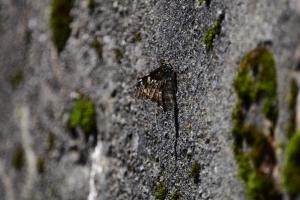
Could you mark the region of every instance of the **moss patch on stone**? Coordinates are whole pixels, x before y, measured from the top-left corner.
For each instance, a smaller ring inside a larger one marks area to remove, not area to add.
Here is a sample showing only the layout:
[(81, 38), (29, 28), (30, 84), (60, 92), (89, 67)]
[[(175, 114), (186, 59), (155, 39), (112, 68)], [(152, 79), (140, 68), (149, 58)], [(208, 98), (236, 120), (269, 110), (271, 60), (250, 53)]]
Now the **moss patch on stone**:
[(54, 134), (50, 132), (51, 133), (48, 133), (47, 141), (48, 149), (48, 150), (52, 150), (54, 146), (54, 142), (55, 138)]
[(170, 197), (170, 200), (180, 200), (181, 199), (181, 195), (179, 191), (177, 190), (173, 192)]
[(88, 5), (87, 5), (89, 10), (89, 14), (92, 14), (94, 12), (96, 5), (96, 4), (95, 0), (86, 0), (88, 1)]
[(80, 98), (76, 100), (74, 104), (70, 113), (69, 122), (68, 124), (70, 129), (76, 129), (74, 128), (79, 127), (82, 129), (86, 136), (88, 136), (93, 133), (96, 132), (96, 108), (93, 102), (90, 98), (83, 96), (80, 97)]
[(24, 78), (23, 71), (24, 70), (18, 69), (14, 72), (13, 72), (9, 78), (10, 85), (11, 85), (13, 89), (16, 89), (22, 82)]
[(248, 108), (250, 104), (258, 102), (262, 102), (260, 106), (261, 110), (271, 122), (272, 122), (275, 126), (278, 114), (277, 101), (277, 91), (276, 72), (274, 59), (272, 54), (267, 48), (263, 47), (259, 47), (251, 51), (243, 58), (237, 73), (234, 79), (234, 84), (233, 84), (239, 100), (245, 108)]
[(222, 14), (208, 29), (205, 33), (202, 39), (203, 44), (205, 45), (208, 50), (213, 48), (213, 42), (216, 36), (220, 34), (221, 30), (221, 25), (224, 18), (224, 17)]
[(136, 43), (141, 42), (142, 39), (141, 32), (136, 32), (134, 35), (134, 42)]
[(296, 108), (298, 91), (298, 87), (297, 83), (295, 79), (292, 79), (290, 83), (289, 89), (287, 97), (288, 110), (289, 114), (289, 118), (287, 124), (287, 137), (289, 138), (293, 135), (296, 130)]
[(201, 167), (199, 163), (197, 162), (193, 162), (190, 168), (189, 176), (193, 178), (195, 183), (197, 183), (199, 180), (199, 174)]
[(211, 0), (198, 0), (198, 3), (200, 6), (205, 3), (206, 6), (209, 7), (211, 2)]
[(158, 181), (155, 186), (154, 191), (154, 195), (156, 199), (160, 200), (164, 200), (166, 197), (167, 193), (167, 189), (165, 185), (162, 181)]
[(11, 160), (12, 164), (12, 165), (15, 169), (19, 171), (20, 170), (24, 167), (25, 161), (25, 155), (23, 147), (20, 145), (18, 145), (15, 150), (13, 154), (12, 161)]
[(114, 48), (115, 60), (118, 64), (121, 64), (121, 60), (123, 57), (123, 55), (120, 49), (118, 48), (116, 48), (115, 50)]
[[(281, 195), (276, 186), (276, 183), (272, 173), (277, 163), (275, 154), (275, 150), (272, 144), (274, 132), (274, 128), (276, 124), (278, 115), (277, 106), (277, 89), (275, 65), (272, 53), (266, 47), (258, 47), (245, 55), (242, 60), (240, 66), (234, 79), (233, 84), (237, 97), (237, 102), (232, 111), (232, 121), (233, 123), (232, 134), (234, 141), (233, 149), (238, 168), (238, 176), (245, 182), (246, 190), (246, 194), (249, 199), (280, 199)], [(252, 106), (256, 107), (266, 121), (270, 122), (271, 126), (267, 132), (261, 129), (261, 127), (254, 123), (255, 120), (250, 122), (246, 120), (248, 112)]]
[(37, 171), (39, 174), (43, 174), (45, 170), (45, 159), (41, 156), (39, 156), (36, 161), (36, 165)]
[(90, 43), (90, 47), (94, 49), (97, 54), (99, 59), (102, 59), (103, 57), (103, 46), (102, 42), (100, 38), (96, 37), (97, 38), (93, 38), (95, 39)]
[(72, 22), (72, 18), (70, 14), (70, 12), (73, 6), (74, 2), (74, 0), (52, 0), (51, 3), (50, 19), (49, 23), (51, 34), (51, 38), (56, 48), (59, 53), (63, 50), (71, 32), (70, 23)]
[(285, 154), (284, 162), (283, 167), (283, 183), (287, 190), (291, 195), (295, 195), (300, 193), (300, 133), (299, 131), (292, 135), (292, 136), (289, 142), (288, 142)]
[(251, 173), (248, 180), (246, 184), (246, 192), (247, 196), (249, 199), (258, 200), (277, 200), (281, 199), (278, 195), (276, 190), (274, 190), (274, 184), (271, 178), (267, 176), (254, 171), (254, 172)]

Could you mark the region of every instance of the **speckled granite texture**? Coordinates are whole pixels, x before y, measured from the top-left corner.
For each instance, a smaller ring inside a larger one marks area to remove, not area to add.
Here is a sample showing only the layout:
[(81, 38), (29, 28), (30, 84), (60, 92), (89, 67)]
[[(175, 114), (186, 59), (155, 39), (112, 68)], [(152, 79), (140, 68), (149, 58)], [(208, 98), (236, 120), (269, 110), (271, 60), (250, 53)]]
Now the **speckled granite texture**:
[[(51, 41), (49, 26), (50, 0), (0, 0), (0, 7), (0, 195), (0, 199), (14, 200), (25, 199), (50, 199), (129, 200), (155, 199), (155, 188), (158, 182), (163, 182), (166, 190), (165, 199), (170, 199), (175, 190), (180, 193), (181, 199), (190, 200), (245, 200), (243, 182), (237, 178), (237, 168), (232, 151), (231, 122), (231, 111), (236, 99), (232, 86), (233, 77), (240, 61), (245, 53), (265, 41), (271, 41), (277, 70), (278, 92), (280, 110), (277, 131), (278, 138), (283, 138), (284, 121), (288, 118), (284, 101), (288, 81), (292, 71), (299, 61), (300, 35), (300, 15), (300, 0), (294, 0), (234, 0), (211, 0), (209, 7), (197, 0), (96, 0), (92, 12), (88, 6), (88, 0), (76, 0), (71, 11), (71, 34), (63, 51), (59, 55)], [(173, 152), (175, 136), (173, 113), (166, 113), (153, 102), (136, 99), (134, 95), (134, 88), (137, 78), (145, 75), (158, 67), (162, 58), (171, 64), (177, 72), (178, 86), (177, 98), (179, 111), (178, 161), (176, 165)], [(80, 93), (89, 96), (96, 106), (98, 135), (97, 143), (95, 147), (81, 137), (73, 137), (67, 127), (68, 116), (74, 99)], [(220, 32), (213, 41), (213, 48), (209, 50), (203, 45), (202, 38), (211, 25), (217, 20), (221, 13), (225, 15)], [(24, 155), (24, 165), (19, 171), (14, 168), (11, 161), (18, 146), (22, 147)], [(197, 182), (192, 178), (190, 173), (193, 163), (198, 163), (200, 167)], [(91, 44), (97, 37), (102, 45), (102, 59)], [(23, 75), (17, 86), (12, 85), (11, 78), (19, 69)], [(43, 161), (43, 173), (37, 163), (39, 158)]]

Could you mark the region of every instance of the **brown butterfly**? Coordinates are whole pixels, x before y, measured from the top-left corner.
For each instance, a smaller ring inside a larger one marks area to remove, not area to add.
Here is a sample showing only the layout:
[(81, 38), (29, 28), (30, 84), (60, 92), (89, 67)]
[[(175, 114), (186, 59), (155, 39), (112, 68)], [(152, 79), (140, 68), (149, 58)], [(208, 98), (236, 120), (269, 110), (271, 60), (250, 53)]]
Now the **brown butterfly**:
[(137, 97), (143, 97), (151, 100), (152, 101), (157, 103), (165, 111), (173, 109), (174, 111), (175, 138), (174, 149), (175, 158), (177, 167), (177, 140), (179, 136), (179, 129), (178, 110), (176, 97), (177, 89), (177, 77), (176, 73), (171, 65), (161, 60), (160, 67), (154, 70), (147, 75), (143, 77), (138, 79), (138, 83), (136, 85), (136, 93)]
[(172, 109), (176, 103), (177, 82), (176, 77), (176, 73), (171, 65), (162, 61), (161, 62), (160, 67), (154, 70), (147, 75), (143, 77), (138, 79), (138, 83), (136, 85), (136, 93), (137, 97), (143, 97), (151, 100), (152, 101), (157, 103), (165, 111)]

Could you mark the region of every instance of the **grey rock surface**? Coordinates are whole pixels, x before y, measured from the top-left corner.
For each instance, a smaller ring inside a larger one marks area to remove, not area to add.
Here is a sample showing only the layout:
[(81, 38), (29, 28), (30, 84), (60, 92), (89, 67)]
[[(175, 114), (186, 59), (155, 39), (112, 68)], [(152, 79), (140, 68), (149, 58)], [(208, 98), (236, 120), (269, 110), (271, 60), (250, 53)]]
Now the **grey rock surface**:
[[(30, 0), (0, 0), (0, 7), (0, 159), (0, 199), (16, 200), (21, 199), (86, 199), (93, 200), (154, 199), (155, 183), (160, 180), (166, 184), (168, 200), (174, 191), (179, 191), (183, 199), (189, 200), (234, 199), (245, 199), (243, 183), (237, 178), (237, 168), (232, 151), (231, 124), (231, 111), (236, 99), (232, 87), (232, 80), (240, 60), (245, 53), (264, 41), (272, 41), (272, 49), (276, 62), (280, 110), (279, 123), (276, 134), (284, 139), (283, 132), (286, 113), (285, 99), (287, 83), (291, 75), (291, 71), (299, 61), (296, 52), (300, 45), (300, 16), (300, 0), (254, 0), (248, 1), (212, 0), (210, 6), (199, 5), (197, 0), (95, 0), (96, 4), (94, 11), (90, 13), (87, 0), (76, 0), (71, 13), (73, 20), (71, 24), (72, 33), (64, 49), (59, 55), (52, 44), (48, 25), (49, 17), (50, 1)], [(162, 110), (153, 102), (136, 99), (134, 95), (134, 88), (137, 78), (145, 75), (158, 67), (161, 59), (166, 60), (176, 69), (178, 78), (178, 91), (177, 96), (179, 116), (178, 160), (176, 164), (173, 153), (175, 138), (173, 114)], [(68, 114), (77, 91), (89, 96), (96, 105), (97, 115), (98, 141), (95, 147), (86, 143), (80, 138), (73, 138), (67, 128)], [(221, 32), (215, 39), (211, 50), (206, 49), (201, 40), (208, 28), (218, 17), (221, 12), (225, 14)], [(11, 160), (17, 145), (23, 146), (25, 157), (25, 166), (19, 171), (12, 168)], [(20, 68), (23, 72), (23, 80), (17, 88), (13, 88), (8, 78)], [(89, 45), (97, 36), (103, 43), (103, 59), (99, 58), (96, 51)], [(196, 160), (201, 166), (198, 183), (189, 176), (191, 166)], [(37, 158), (43, 158), (45, 162), (45, 173), (38, 173)], [(120, 63), (115, 59), (115, 49), (119, 49), (122, 55)], [(133, 41), (137, 32), (141, 33), (141, 41)], [(49, 139), (53, 136), (53, 147), (49, 149)]]

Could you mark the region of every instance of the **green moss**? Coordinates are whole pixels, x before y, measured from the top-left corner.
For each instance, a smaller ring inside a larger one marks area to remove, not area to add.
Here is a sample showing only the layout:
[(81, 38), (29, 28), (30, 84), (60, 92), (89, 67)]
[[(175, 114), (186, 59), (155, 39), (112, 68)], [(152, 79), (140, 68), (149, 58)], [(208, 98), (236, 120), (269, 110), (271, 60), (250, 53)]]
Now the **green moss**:
[(96, 4), (95, 0), (88, 0), (88, 6), (89, 12), (91, 15), (94, 11), (96, 6)]
[(156, 183), (154, 191), (154, 195), (156, 199), (163, 200), (165, 199), (167, 193), (167, 189), (162, 181), (160, 181)]
[(90, 98), (86, 97), (83, 96), (78, 99), (75, 102), (71, 111), (69, 119), (69, 128), (72, 129), (77, 128), (75, 127), (80, 127), (87, 136), (96, 131), (96, 109), (94, 104)]
[(40, 156), (36, 161), (36, 167), (39, 174), (43, 174), (45, 170), (45, 159), (44, 158)]
[(158, 156), (157, 158), (156, 155), (152, 154), (149, 155), (149, 160), (153, 162), (156, 162), (158, 158), (158, 160), (159, 160)]
[(198, 4), (201, 5), (206, 1), (204, 0), (198, 0)]
[(287, 149), (286, 149), (284, 162), (283, 167), (283, 179), (284, 185), (289, 193), (293, 195), (298, 194), (300, 193), (300, 132), (296, 132), (291, 138), (287, 145)]
[(96, 52), (99, 58), (102, 59), (103, 57), (103, 46), (102, 42), (99, 38), (95, 38), (90, 44), (90, 47), (94, 49)]
[(276, 123), (278, 114), (277, 103), (277, 86), (276, 75), (275, 62), (272, 53), (265, 48), (261, 48), (256, 50), (253, 60), (254, 58), (257, 62), (256, 65), (262, 65), (259, 68), (258, 77), (257, 75), (258, 80), (257, 89), (257, 98), (263, 98), (262, 106), (261, 109), (263, 113), (265, 113), (266, 117), (271, 120), (274, 124)]
[(219, 33), (220, 35), (221, 28), (221, 24), (223, 20), (223, 15), (222, 17), (218, 17), (220, 18), (216, 20), (209, 28), (204, 35), (202, 39), (203, 44), (205, 45), (207, 49), (212, 49), (213, 45), (213, 42), (215, 38)]
[(18, 69), (9, 77), (9, 81), (13, 89), (15, 89), (20, 85), (23, 80), (23, 71), (21, 69)]
[[(278, 199), (281, 195), (276, 187), (276, 183), (271, 174), (267, 174), (264, 170), (266, 168), (273, 169), (276, 164), (275, 150), (272, 144), (272, 137), (278, 114), (277, 107), (277, 90), (275, 64), (272, 54), (266, 47), (260, 47), (251, 51), (244, 56), (242, 60), (239, 68), (234, 78), (233, 84), (237, 97), (237, 102), (233, 108), (232, 113), (232, 121), (233, 125), (232, 130), (232, 135), (234, 140), (233, 145), (233, 149), (238, 168), (238, 176), (245, 182), (246, 190), (246, 194), (249, 199)], [(256, 124), (251, 124), (245, 121), (249, 108), (253, 105), (259, 108), (261, 113), (272, 123), (270, 130), (271, 134), (266, 133), (258, 128)]]
[(235, 157), (238, 167), (238, 176), (245, 182), (246, 190), (246, 194), (249, 199), (259, 200), (270, 199), (276, 199), (281, 195), (277, 190), (273, 179), (270, 175), (266, 174), (262, 171), (263, 167), (268, 167), (272, 168), (276, 165), (275, 152), (267, 137), (254, 126), (249, 126), (243, 125), (240, 130), (240, 134), (242, 142), (242, 146), (234, 146), (234, 153)]
[(123, 57), (122, 53), (120, 49), (116, 48), (115, 50), (114, 48), (115, 59), (118, 64), (121, 64), (121, 60)]
[(278, 199), (278, 194), (274, 190), (274, 186), (272, 180), (272, 179), (265, 175), (257, 173), (258, 172), (252, 172), (249, 177), (249, 179), (246, 184), (246, 194), (249, 199), (260, 200), (268, 200)]
[(190, 168), (189, 176), (193, 178), (195, 180), (193, 181), (197, 183), (199, 179), (199, 174), (201, 167), (199, 163), (195, 161), (196, 162), (193, 162)]
[(31, 29), (27, 29), (26, 31), (25, 29), (25, 34), (24, 38), (26, 45), (29, 45), (32, 41), (32, 30)]
[(244, 128), (243, 132), (245, 141), (248, 147), (252, 148), (247, 152), (251, 161), (252, 165), (252, 166), (255, 170), (259, 170), (261, 166), (263, 166), (267, 161), (268, 165), (272, 165), (272, 166), (276, 164), (274, 148), (273, 150), (272, 144), (270, 144), (269, 139), (262, 131), (258, 129), (253, 125), (249, 125), (251, 126), (246, 126), (242, 127)]
[(48, 133), (47, 141), (48, 145), (48, 150), (49, 150), (53, 149), (54, 145), (54, 139), (55, 141), (54, 134), (50, 132), (51, 133)]
[(136, 32), (134, 35), (134, 41), (135, 43), (140, 42), (141, 42), (142, 39), (141, 32)]
[(20, 145), (19, 144), (16, 148), (12, 158), (12, 166), (17, 170), (21, 170), (23, 167), (25, 163), (25, 156), (23, 147)]
[(74, 0), (52, 0), (51, 3), (50, 19), (49, 23), (50, 27), (52, 41), (57, 49), (58, 52), (61, 52), (63, 50), (66, 43), (70, 35), (71, 31), (70, 24), (72, 20), (72, 17), (70, 16), (70, 12), (73, 6)]
[[(267, 161), (269, 165), (275, 165), (276, 163), (275, 157), (275, 153), (267, 137), (264, 133), (259, 130), (253, 125), (243, 125), (240, 129), (239, 134), (240, 134), (242, 146), (237, 146), (235, 150), (236, 160), (240, 167), (239, 174), (242, 179), (246, 181), (248, 180), (247, 174), (253, 170), (259, 170), (261, 166), (263, 166)], [(247, 151), (242, 147), (246, 145)]]
[(198, 4), (201, 6), (204, 2), (208, 8), (209, 7), (211, 2), (211, 0), (198, 0)]
[(177, 190), (173, 192), (170, 197), (170, 200), (180, 200), (181, 199), (181, 195), (179, 191)]
[(286, 125), (287, 132), (286, 130), (287, 134), (288, 139), (289, 138), (294, 134), (295, 128), (294, 120), (293, 120), (290, 118)]
[(247, 182), (251, 173), (253, 169), (251, 167), (249, 158), (247, 154), (241, 151), (240, 151), (236, 153), (235, 154), (235, 158), (238, 165), (238, 175), (243, 181)]
[(289, 118), (287, 124), (287, 134), (288, 138), (290, 138), (296, 130), (296, 108), (298, 91), (298, 87), (297, 83), (295, 79), (292, 79), (290, 83), (289, 91), (288, 94), (287, 99), (289, 114)]
[(241, 102), (242, 99), (242, 103), (244, 107), (248, 108), (250, 104), (254, 103), (261, 102), (261, 110), (271, 122), (276, 123), (278, 113), (277, 104), (277, 89), (275, 65), (274, 59), (272, 54), (267, 48), (263, 47), (259, 47), (251, 51), (245, 55), (241, 62), (239, 70), (234, 79), (234, 83), (233, 84), (238, 97)]

